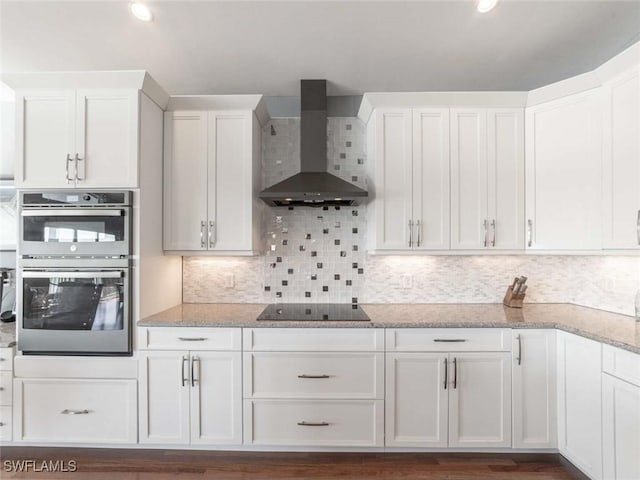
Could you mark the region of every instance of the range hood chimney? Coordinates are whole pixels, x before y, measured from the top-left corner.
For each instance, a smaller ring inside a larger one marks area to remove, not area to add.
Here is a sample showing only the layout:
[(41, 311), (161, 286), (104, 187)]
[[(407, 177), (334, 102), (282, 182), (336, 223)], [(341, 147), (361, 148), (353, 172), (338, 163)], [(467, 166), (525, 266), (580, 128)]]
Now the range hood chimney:
[(260, 192), (259, 197), (267, 204), (273, 206), (342, 206), (357, 205), (361, 199), (366, 199), (368, 192), (327, 172), (327, 107), (326, 80), (301, 80), (301, 87), (300, 156), (300, 173), (286, 179)]

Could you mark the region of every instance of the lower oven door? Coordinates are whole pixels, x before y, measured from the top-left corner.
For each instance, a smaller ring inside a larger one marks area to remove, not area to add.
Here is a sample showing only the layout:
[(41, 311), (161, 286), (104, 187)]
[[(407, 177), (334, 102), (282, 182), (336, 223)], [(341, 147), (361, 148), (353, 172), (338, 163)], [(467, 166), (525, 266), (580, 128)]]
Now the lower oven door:
[(129, 268), (80, 270), (72, 269), (25, 269), (18, 274), (18, 349), (26, 354), (131, 355), (130, 277)]

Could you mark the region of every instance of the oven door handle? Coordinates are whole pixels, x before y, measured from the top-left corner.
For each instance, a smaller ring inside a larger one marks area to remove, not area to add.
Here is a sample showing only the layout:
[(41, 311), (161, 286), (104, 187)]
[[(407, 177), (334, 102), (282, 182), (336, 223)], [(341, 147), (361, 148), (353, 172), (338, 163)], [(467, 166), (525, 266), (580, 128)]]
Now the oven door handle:
[(49, 278), (53, 277), (72, 278), (123, 278), (125, 274), (125, 270), (107, 271), (59, 271), (55, 270), (39, 271), (33, 271), (23, 270), (22, 275), (23, 278)]
[(95, 216), (118, 217), (125, 216), (125, 209), (103, 209), (97, 208), (93, 209), (52, 209), (46, 208), (48, 209), (23, 209), (21, 213), (22, 217), (43, 216), (58, 216), (91, 217)]

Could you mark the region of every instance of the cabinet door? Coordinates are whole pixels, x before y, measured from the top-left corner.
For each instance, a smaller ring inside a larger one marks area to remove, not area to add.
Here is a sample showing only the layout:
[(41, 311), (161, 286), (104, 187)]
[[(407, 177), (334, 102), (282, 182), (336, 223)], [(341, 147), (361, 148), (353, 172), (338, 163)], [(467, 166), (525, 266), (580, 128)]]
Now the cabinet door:
[(603, 464), (604, 478), (608, 480), (631, 480), (640, 478), (640, 416), (640, 387), (626, 382), (606, 374), (602, 374), (603, 400)]
[(558, 447), (561, 453), (591, 478), (597, 480), (602, 479), (602, 469), (601, 380), (602, 374), (601, 343), (563, 332), (557, 332), (558, 364)]
[(188, 112), (165, 112), (164, 165), (164, 249), (193, 251), (198, 250), (206, 250), (207, 246), (207, 112), (190, 111)]
[(208, 225), (209, 231), (208, 246), (209, 250), (225, 251), (244, 250), (252, 250), (253, 216), (252, 194), (254, 175), (252, 157), (252, 114), (248, 112), (210, 112), (208, 118)]
[(413, 244), (414, 231), (410, 231), (409, 223), (413, 217), (412, 207), (413, 203), (412, 187), (413, 183), (412, 138), (412, 113), (410, 109), (378, 109), (375, 114), (375, 170), (374, 174), (375, 184), (374, 200), (375, 204), (375, 250), (401, 250), (410, 248)]
[(413, 220), (415, 227), (415, 248), (429, 250), (449, 249), (450, 194), (449, 189), (449, 109), (421, 109), (413, 111)]
[(524, 249), (525, 244), (524, 239), (525, 230), (524, 213), (524, 167), (524, 109), (489, 109), (488, 114), (487, 128), (488, 140), (488, 199), (489, 245), (493, 248), (506, 250)]
[(556, 448), (556, 343), (555, 330), (548, 330), (522, 329), (513, 331), (512, 362), (513, 433), (513, 448)]
[(593, 90), (527, 109), (526, 132), (526, 201), (528, 232), (527, 247), (532, 249), (553, 250), (592, 250), (602, 248), (601, 183), (601, 118), (599, 90)]
[(635, 71), (604, 87), (605, 98), (604, 119), (603, 197), (604, 213), (604, 249), (640, 249), (640, 134), (640, 72)]
[(122, 443), (135, 444), (137, 436), (136, 426), (137, 422), (136, 399), (137, 382), (133, 379), (111, 379), (15, 378), (14, 383), (14, 439), (19, 442), (90, 443)]
[(446, 384), (447, 353), (401, 353), (399, 354), (387, 354), (386, 359), (385, 437), (387, 446), (440, 447), (446, 447), (448, 439), (447, 430), (448, 390), (450, 386)]
[(242, 399), (241, 352), (202, 352), (192, 352), (191, 356), (193, 381), (191, 385), (191, 442), (195, 444), (229, 444), (238, 445), (242, 443)]
[(190, 383), (189, 360), (188, 352), (176, 352), (148, 351), (139, 353), (139, 375), (140, 391), (139, 408), (140, 430), (140, 443), (175, 444), (184, 444), (189, 443), (189, 403)]
[(28, 188), (33, 187), (68, 187), (72, 184), (75, 130), (75, 92), (71, 90), (62, 91), (26, 92), (18, 94), (16, 98), (16, 136), (17, 140), (16, 163), (16, 186)]
[(510, 352), (500, 353), (462, 353), (450, 354), (449, 383), (449, 447), (511, 447), (511, 371)]
[(93, 187), (110, 188), (123, 187), (136, 188), (138, 173), (138, 90), (120, 89), (118, 90), (78, 90), (76, 98), (76, 146), (73, 153), (78, 155), (77, 167), (78, 185), (82, 187)]
[(487, 184), (487, 124), (486, 109), (451, 109), (451, 249), (481, 249), (488, 246)]

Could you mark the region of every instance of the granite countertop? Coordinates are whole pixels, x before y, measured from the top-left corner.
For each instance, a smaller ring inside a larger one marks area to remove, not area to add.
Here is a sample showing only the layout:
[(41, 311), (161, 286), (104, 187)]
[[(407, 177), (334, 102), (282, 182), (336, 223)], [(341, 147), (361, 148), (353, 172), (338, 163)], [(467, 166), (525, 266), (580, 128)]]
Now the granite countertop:
[(14, 346), (16, 342), (16, 322), (6, 323), (0, 321), (0, 348), (4, 348)]
[(257, 317), (267, 305), (261, 304), (182, 304), (139, 321), (138, 327), (234, 327), (257, 328), (273, 327), (290, 328), (296, 327), (315, 328), (375, 328), (456, 327), (531, 328), (556, 328), (638, 353), (640, 353), (640, 325), (633, 317), (567, 304), (525, 304), (523, 309), (508, 308), (500, 304), (365, 304), (361, 305), (370, 318), (372, 322), (360, 322), (302, 321), (298, 322), (282, 321), (256, 321)]

